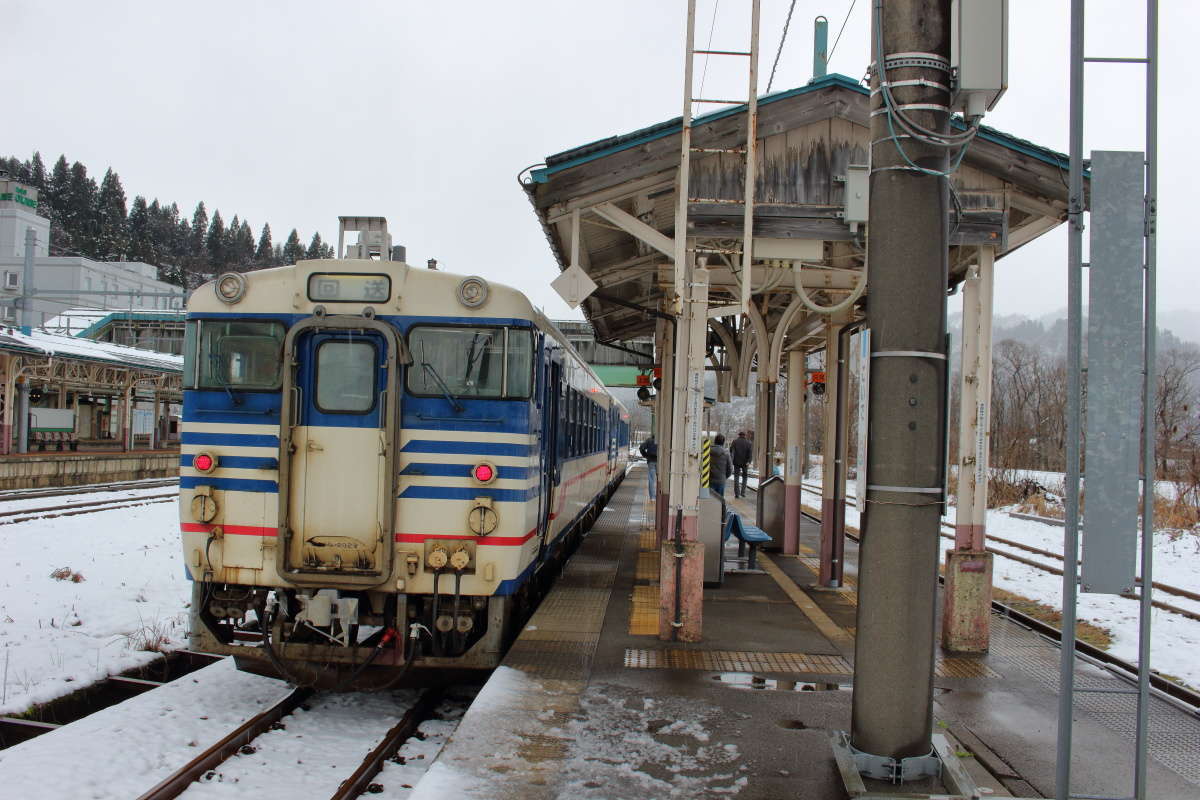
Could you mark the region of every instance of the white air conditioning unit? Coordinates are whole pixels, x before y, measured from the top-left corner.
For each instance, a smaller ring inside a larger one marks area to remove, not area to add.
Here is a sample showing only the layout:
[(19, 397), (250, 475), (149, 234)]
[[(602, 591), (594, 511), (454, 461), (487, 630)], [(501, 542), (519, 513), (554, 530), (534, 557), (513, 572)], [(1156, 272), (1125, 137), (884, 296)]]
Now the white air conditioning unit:
[(9, 290), (18, 290), (20, 286), (20, 275), (15, 271), (4, 271), (4, 289)]

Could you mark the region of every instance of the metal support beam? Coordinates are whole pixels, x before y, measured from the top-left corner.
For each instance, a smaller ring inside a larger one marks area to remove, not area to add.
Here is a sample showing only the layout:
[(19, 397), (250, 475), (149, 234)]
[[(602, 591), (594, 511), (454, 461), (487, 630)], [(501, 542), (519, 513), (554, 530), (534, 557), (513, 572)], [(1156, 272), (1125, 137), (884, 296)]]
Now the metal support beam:
[(825, 346), (825, 385), (822, 448), (822, 498), (821, 515), (819, 585), (827, 587), (839, 587), (843, 585), (845, 524), (845, 430), (838, 424), (846, 402), (844, 390), (847, 383), (844, 377), (845, 355), (842, 351), (843, 340), (839, 333), (839, 325), (832, 319), (826, 323)]
[(707, 272), (702, 266), (692, 267), (685, 288), (684, 307), (677, 326), (677, 349), (674, 365), (673, 410), (670, 477), (669, 520), (670, 538), (661, 544), (659, 638), (672, 641), (699, 641), (702, 629), (703, 575), (703, 546), (699, 539), (700, 443), (704, 423), (703, 398), (705, 345), (707, 325)]
[(805, 425), (807, 406), (805, 355), (802, 351), (795, 350), (788, 353), (787, 381), (788, 411), (786, 439), (785, 497), (784, 526), (782, 553), (795, 555), (799, 553), (799, 535), (802, 517), (802, 484), (805, 468)]
[(668, 497), (671, 456), (672, 406), (674, 375), (672, 368), (675, 357), (675, 330), (677, 326), (659, 318), (656, 329), (656, 351), (661, 375), (659, 389), (656, 395), (656, 437), (658, 444), (657, 479), (655, 517), (656, 539), (661, 544), (667, 537)]
[(23, 454), (29, 452), (29, 396), (30, 387), (28, 379), (18, 378), (17, 393), (17, 421), (17, 452)]
[(963, 286), (963, 332), (961, 350), (961, 384), (959, 416), (957, 501), (955, 548), (946, 554), (945, 585), (942, 625), (942, 647), (951, 652), (978, 653), (988, 651), (991, 592), (992, 556), (985, 548), (987, 497), (990, 456), (990, 406), (991, 402), (994, 248), (984, 247), (979, 250), (978, 264), (969, 270)]

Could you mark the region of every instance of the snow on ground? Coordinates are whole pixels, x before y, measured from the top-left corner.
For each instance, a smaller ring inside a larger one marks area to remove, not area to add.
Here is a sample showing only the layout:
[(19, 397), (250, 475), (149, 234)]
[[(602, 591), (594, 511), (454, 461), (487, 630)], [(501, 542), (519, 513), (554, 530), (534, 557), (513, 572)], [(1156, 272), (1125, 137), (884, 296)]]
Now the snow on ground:
[[(1155, 608), (1151, 618), (1151, 665), (1153, 669), (1178, 677), (1193, 686), (1200, 686), (1200, 622)], [(1114, 639), (1108, 651), (1129, 662), (1137, 663), (1139, 602), (1135, 600), (1108, 595), (1079, 594), (1078, 617), (1111, 632)], [(1155, 532), (1153, 577), (1155, 581), (1191, 591), (1200, 591), (1200, 534), (1159, 530)], [(993, 585), (1060, 610), (1062, 606), (1062, 577), (996, 555), (993, 567)], [(988, 510), (987, 534), (1060, 554), (1063, 550), (1064, 528), (1009, 516), (1010, 508)], [(1061, 567), (1061, 562), (991, 541), (987, 545), (997, 551), (1008, 550), (1024, 558)], [(1156, 590), (1155, 599), (1200, 613), (1200, 603)], [(861, 516), (853, 504), (854, 489), (852, 483), (849, 490), (852, 502), (846, 509), (846, 523), (858, 528)], [(820, 494), (804, 489), (803, 503), (820, 508)], [(818, 467), (808, 472), (806, 483), (821, 481)], [(943, 561), (945, 552), (953, 547), (953, 541), (943, 538), (940, 542)], [(951, 524), (955, 521), (955, 508), (951, 506), (942, 521)]]
[[(185, 644), (191, 584), (184, 575), (179, 542), (177, 506), (170, 502), (0, 526), (0, 659), (0, 674), (4, 675), (0, 698), (0, 713), (21, 712), (33, 703), (50, 700), (114, 673), (154, 660), (159, 655), (140, 649), (150, 639), (169, 649)], [(64, 567), (81, 576), (79, 582), (54, 579), (50, 573)], [(40, 505), (55, 505), (54, 498), (38, 498)]]
[(44, 495), (32, 497), (24, 497), (0, 498), (0, 513), (69, 505), (76, 505), (101, 501), (122, 501), (142, 497), (152, 497), (157, 495), (178, 494), (178, 485), (169, 485), (141, 488), (134, 488), (115, 491), (93, 492), (57, 496), (53, 495)]
[(236, 671), (230, 658), (37, 738), (0, 752), (0, 785), (6, 798), (89, 798), (93, 800), (124, 799), (139, 796), (238, 725), (281, 699), (289, 691), (283, 682)]
[(417, 783), (431, 767), (466, 712), (474, 696), (473, 692), (470, 697), (452, 698), (443, 701), (435, 712), (435, 718), (427, 720), (420, 725), (416, 736), (410, 738), (402, 747), (396, 757), (385, 762), (383, 768), (373, 781), (382, 790), (374, 794), (385, 800), (407, 800)]
[(309, 705), (298, 709), (190, 787), (180, 796), (192, 800), (200, 798), (252, 797), (256, 800), (289, 800), (302, 797), (329, 797), (359, 765), (416, 700), (417, 692), (410, 690), (390, 693), (317, 694)]

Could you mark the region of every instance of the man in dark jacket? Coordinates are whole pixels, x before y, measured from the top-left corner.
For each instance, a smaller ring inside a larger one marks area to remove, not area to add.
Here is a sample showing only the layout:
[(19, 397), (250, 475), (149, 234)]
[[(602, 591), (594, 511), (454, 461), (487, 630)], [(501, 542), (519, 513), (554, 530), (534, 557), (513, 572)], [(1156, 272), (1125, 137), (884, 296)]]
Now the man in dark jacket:
[(729, 454), (724, 445), (726, 441), (724, 435), (718, 434), (715, 438), (710, 450), (710, 462), (709, 487), (712, 492), (723, 497), (726, 480), (734, 471), (733, 463)]
[(657, 463), (657, 445), (653, 432), (640, 446), (639, 451), (647, 462), (648, 468), (648, 487), (649, 497), (652, 503), (656, 500)]
[(744, 431), (739, 431), (737, 437), (729, 448), (733, 466), (735, 488), (735, 497), (745, 497), (748, 478), (748, 466), (752, 458), (753, 448)]

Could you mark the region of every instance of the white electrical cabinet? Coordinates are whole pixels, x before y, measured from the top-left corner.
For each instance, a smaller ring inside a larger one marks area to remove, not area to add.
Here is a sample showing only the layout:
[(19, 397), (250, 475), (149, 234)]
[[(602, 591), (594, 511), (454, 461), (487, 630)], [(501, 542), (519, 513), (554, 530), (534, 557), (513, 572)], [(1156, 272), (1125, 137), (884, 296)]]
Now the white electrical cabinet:
[(1008, 12), (1008, 0), (952, 0), (951, 15), (951, 60), (955, 81), (952, 106), (968, 118), (980, 116), (992, 109), (1007, 88)]

